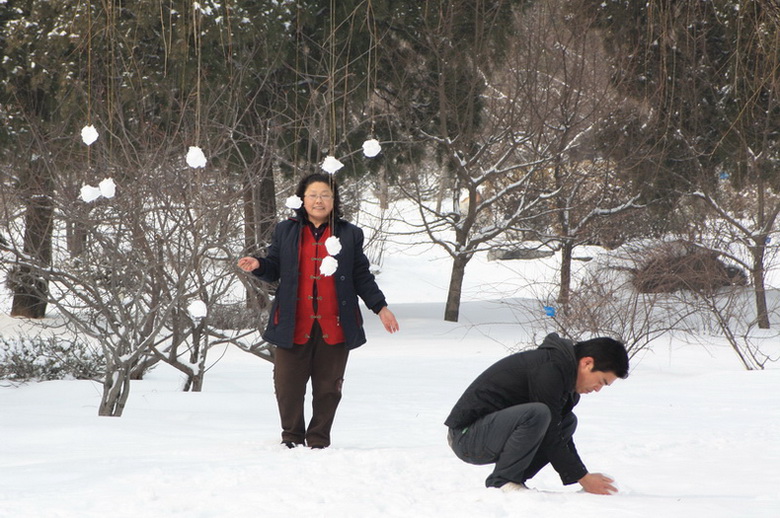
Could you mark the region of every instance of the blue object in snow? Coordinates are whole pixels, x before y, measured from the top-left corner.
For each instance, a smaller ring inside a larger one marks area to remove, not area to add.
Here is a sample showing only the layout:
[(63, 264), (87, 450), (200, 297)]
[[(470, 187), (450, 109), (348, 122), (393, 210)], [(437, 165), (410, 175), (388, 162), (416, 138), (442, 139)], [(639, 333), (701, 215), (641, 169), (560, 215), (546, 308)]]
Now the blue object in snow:
[(719, 175), (720, 180), (725, 180), (729, 179), (730, 176), (729, 173), (724, 171), (725, 172), (721, 172)]
[(544, 306), (543, 308), (546, 316), (550, 317), (554, 317), (556, 315), (556, 311), (555, 307), (549, 306)]

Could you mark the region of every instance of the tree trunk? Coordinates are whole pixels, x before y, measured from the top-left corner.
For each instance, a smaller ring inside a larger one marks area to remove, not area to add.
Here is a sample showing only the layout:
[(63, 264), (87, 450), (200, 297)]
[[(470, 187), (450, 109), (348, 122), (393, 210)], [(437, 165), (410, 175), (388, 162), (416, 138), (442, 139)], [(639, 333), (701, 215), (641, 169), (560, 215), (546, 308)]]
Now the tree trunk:
[(245, 253), (253, 254), (258, 251), (257, 229), (254, 191), (252, 179), (248, 174), (244, 179), (243, 193), (244, 231), (244, 245)]
[[(49, 182), (44, 178), (45, 172), (41, 171), (33, 171), (31, 181), (30, 194), (27, 199), (27, 204), (25, 216), (24, 250), (25, 254), (35, 259), (39, 265), (46, 266), (51, 265), (53, 216), (52, 203), (48, 186)], [(11, 316), (15, 316), (31, 318), (43, 318), (46, 312), (48, 293), (48, 281), (35, 269), (25, 265), (21, 265), (16, 272)]]
[(20, 266), (14, 273), (14, 293), (10, 315), (13, 317), (19, 317), (40, 319), (45, 317), (47, 305), (48, 285), (47, 281), (43, 279), (33, 270), (26, 266)]
[(205, 319), (201, 319), (200, 323), (192, 328), (192, 347), (189, 361), (191, 365), (197, 365), (196, 369), (190, 373), (184, 387), (183, 391), (202, 392), (205, 370), (205, 362), (207, 351), (207, 336), (204, 332), (205, 323)]
[(457, 322), (459, 318), (459, 312), (462, 290), (462, 286), (465, 274), (465, 268), (471, 257), (470, 255), (458, 255), (453, 261), (450, 281), (449, 286), (444, 318), (444, 321)]
[(123, 364), (113, 369), (107, 369), (106, 373), (106, 377), (103, 384), (103, 392), (98, 415), (103, 416), (121, 417), (122, 413), (129, 395), (130, 383), (130, 371), (127, 365)]
[(151, 354), (145, 354), (130, 368), (130, 380), (142, 380), (146, 373), (155, 365), (160, 362), (160, 359)]
[(260, 244), (264, 244), (270, 240), (276, 223), (276, 195), (275, 184), (273, 175), (272, 164), (270, 160), (264, 160), (262, 169), (260, 172), (260, 181), (255, 186), (255, 201), (256, 243)]
[(751, 274), (754, 287), (754, 292), (756, 304), (756, 317), (759, 328), (764, 329), (769, 329), (770, 325), (768, 308), (766, 296), (764, 262), (766, 236), (759, 236), (755, 242), (755, 246), (751, 247), (751, 254), (753, 258), (753, 265), (751, 270)]
[[(275, 185), (271, 162), (266, 160), (263, 167), (258, 174), (260, 179), (247, 175), (245, 178), (244, 191), (244, 224), (245, 254), (257, 254), (271, 238), (276, 222), (276, 202)], [(258, 283), (251, 283), (246, 292), (247, 307), (263, 309), (269, 305), (267, 294), (258, 290)]]
[[(79, 256), (86, 250), (88, 233), (85, 221), (69, 221), (66, 226), (66, 238), (68, 250), (72, 259)], [(85, 211), (85, 219), (87, 213)]]
[(571, 270), (574, 245), (572, 241), (564, 238), (561, 250), (560, 284), (559, 289), (559, 293), (557, 301), (563, 313), (565, 314), (571, 297)]
[(272, 165), (270, 161), (264, 161), (262, 169), (254, 175), (247, 173), (244, 185), (244, 219), (245, 225), (244, 229), (245, 249), (249, 254), (257, 253), (272, 234), (275, 225), (276, 203), (275, 185), (273, 176)]
[(387, 178), (387, 167), (382, 167), (379, 177), (379, 188), (377, 193), (379, 201), (380, 210), (389, 210), (389, 188)]

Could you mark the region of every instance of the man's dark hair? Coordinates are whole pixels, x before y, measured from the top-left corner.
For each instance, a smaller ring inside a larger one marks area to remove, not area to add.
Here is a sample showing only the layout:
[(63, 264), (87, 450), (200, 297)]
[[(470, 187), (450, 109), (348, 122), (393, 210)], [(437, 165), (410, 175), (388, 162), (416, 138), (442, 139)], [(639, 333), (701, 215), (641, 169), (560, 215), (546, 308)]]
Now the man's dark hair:
[(579, 360), (584, 357), (592, 357), (594, 361), (593, 370), (603, 372), (612, 372), (619, 378), (624, 379), (628, 377), (629, 365), (629, 360), (626, 348), (623, 343), (608, 337), (600, 337), (575, 343), (574, 348), (576, 358)]
[[(338, 219), (342, 218), (338, 185), (333, 177), (333, 175), (320, 173), (313, 173), (302, 178), (299, 182), (295, 192), (297, 196), (303, 200), (304, 195), (307, 188), (311, 183), (320, 182), (327, 184), (333, 192), (334, 198), (333, 211), (333, 215)], [(303, 216), (307, 215), (303, 206), (298, 211), (299, 215)]]

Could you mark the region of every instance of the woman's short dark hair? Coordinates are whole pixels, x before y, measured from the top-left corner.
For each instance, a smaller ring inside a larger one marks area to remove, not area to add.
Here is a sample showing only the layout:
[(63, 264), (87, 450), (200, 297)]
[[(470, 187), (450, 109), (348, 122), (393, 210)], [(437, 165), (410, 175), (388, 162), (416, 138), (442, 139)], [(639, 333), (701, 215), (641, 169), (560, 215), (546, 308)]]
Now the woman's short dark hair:
[(574, 343), (575, 355), (578, 360), (584, 357), (592, 357), (594, 362), (593, 370), (603, 372), (612, 372), (619, 378), (624, 379), (628, 377), (629, 365), (629, 360), (626, 348), (623, 343), (608, 337), (601, 337)]
[[(334, 195), (333, 206), (333, 214), (336, 219), (342, 218), (338, 185), (333, 175), (321, 173), (311, 173), (300, 180), (296, 189), (295, 194), (303, 201), (306, 190), (311, 183), (321, 182), (327, 184), (331, 189)], [(302, 205), (298, 211), (299, 215), (303, 216), (307, 215), (303, 206)]]

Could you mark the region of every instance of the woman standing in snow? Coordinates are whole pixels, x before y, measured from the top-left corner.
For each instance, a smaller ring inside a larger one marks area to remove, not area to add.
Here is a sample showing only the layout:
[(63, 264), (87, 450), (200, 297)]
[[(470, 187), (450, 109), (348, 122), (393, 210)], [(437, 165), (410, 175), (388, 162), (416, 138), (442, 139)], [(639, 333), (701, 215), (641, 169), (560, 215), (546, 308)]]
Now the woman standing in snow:
[[(274, 364), (274, 382), (282, 428), (282, 443), (291, 448), (305, 444), (312, 448), (323, 448), (330, 445), (330, 431), (341, 396), (343, 379), (349, 351), (366, 343), (357, 296), (378, 315), (387, 331), (393, 334), (400, 328), (369, 268), (369, 262), (363, 251), (364, 236), (360, 228), (342, 219), (338, 189), (331, 175), (315, 173), (301, 179), (295, 192), (304, 204), (297, 210), (297, 216), (277, 224), (266, 257), (243, 257), (237, 262), (240, 268), (267, 282), (279, 281), (264, 339), (277, 346)], [(312, 419), (306, 427), (304, 415), (304, 398), (309, 378), (312, 382)]]

